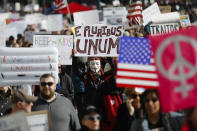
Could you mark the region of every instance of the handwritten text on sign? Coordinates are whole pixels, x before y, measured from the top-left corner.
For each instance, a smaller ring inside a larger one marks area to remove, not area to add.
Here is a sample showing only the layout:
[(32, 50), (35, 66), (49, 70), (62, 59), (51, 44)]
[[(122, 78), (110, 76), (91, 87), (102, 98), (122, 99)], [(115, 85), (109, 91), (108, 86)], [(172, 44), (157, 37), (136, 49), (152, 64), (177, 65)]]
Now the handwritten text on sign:
[(72, 55), (73, 43), (73, 36), (69, 35), (65, 36), (66, 35), (34, 35), (34, 39), (33, 43), (34, 47), (57, 47), (59, 55), (59, 59), (62, 65), (70, 65), (72, 64), (71, 53)]
[(119, 52), (119, 44), (120, 36), (122, 36), (122, 26), (78, 26), (76, 27), (75, 28), (75, 37), (76, 35), (75, 44), (75, 50), (78, 52), (74, 55), (77, 56), (118, 56)]

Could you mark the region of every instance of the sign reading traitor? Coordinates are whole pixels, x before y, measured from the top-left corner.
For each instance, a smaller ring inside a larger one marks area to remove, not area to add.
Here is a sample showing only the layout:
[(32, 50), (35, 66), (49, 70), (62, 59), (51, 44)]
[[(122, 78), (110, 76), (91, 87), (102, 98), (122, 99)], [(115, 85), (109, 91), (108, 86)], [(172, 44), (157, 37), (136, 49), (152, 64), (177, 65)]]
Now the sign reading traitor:
[(120, 35), (121, 37), (123, 33), (122, 26), (105, 26), (93, 25), (91, 26), (76, 26), (75, 29), (75, 48), (76, 52), (75, 56), (110, 56), (117, 57), (119, 53), (119, 47)]
[(151, 35), (154, 35), (167, 33), (175, 31), (178, 31), (179, 29), (179, 24), (177, 23), (169, 23), (165, 24), (151, 24), (150, 27), (150, 31)]

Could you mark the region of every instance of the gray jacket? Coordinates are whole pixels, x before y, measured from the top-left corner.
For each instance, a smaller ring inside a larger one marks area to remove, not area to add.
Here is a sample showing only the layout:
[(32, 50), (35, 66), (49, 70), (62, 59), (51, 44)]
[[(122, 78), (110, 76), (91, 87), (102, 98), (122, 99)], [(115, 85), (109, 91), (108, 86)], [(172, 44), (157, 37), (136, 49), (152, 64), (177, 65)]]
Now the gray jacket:
[(61, 95), (57, 93), (56, 96), (56, 97), (52, 102), (48, 103), (40, 97), (39, 98), (34, 104), (32, 111), (45, 110), (49, 110), (50, 118), (51, 116), (52, 126), (52, 131), (77, 131), (81, 128), (77, 114), (70, 100)]

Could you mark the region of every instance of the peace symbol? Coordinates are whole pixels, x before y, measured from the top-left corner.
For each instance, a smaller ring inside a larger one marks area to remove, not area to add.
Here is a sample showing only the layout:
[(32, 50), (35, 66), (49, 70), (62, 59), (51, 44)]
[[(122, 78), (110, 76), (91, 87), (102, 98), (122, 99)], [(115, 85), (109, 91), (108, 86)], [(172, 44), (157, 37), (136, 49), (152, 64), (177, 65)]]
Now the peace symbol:
[[(162, 75), (171, 80), (180, 81), (181, 85), (179, 88), (175, 88), (175, 91), (178, 92), (182, 92), (183, 96), (183, 97), (187, 97), (188, 93), (187, 91), (192, 89), (194, 88), (193, 85), (191, 85), (187, 84), (187, 80), (195, 75), (197, 71), (197, 59), (195, 62), (195, 66), (190, 64), (183, 56), (182, 58), (180, 43), (180, 41), (184, 41), (188, 43), (196, 50), (197, 48), (197, 41), (192, 38), (187, 36), (181, 35), (177, 35), (169, 38), (162, 43), (161, 44), (156, 52), (156, 62), (159, 70)], [(173, 44), (175, 45), (175, 49), (176, 59), (172, 64), (169, 70), (168, 71), (163, 67), (162, 58), (162, 54), (163, 54), (165, 49), (169, 44)], [(190, 71), (186, 73), (184, 71), (184, 67), (187, 67)], [(174, 74), (176, 69), (180, 70), (179, 71), (179, 74)]]

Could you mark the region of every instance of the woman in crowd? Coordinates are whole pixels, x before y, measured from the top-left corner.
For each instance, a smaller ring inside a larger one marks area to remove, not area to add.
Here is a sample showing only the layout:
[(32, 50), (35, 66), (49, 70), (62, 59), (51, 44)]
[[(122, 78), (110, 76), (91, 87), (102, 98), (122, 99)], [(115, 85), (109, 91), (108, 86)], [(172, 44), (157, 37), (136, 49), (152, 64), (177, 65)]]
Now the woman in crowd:
[(166, 114), (162, 113), (161, 108), (161, 107), (157, 90), (153, 89), (149, 90), (147, 90), (143, 93), (142, 98), (142, 105), (144, 109), (145, 113), (143, 118), (142, 119), (138, 119), (133, 122), (131, 127), (131, 131), (142, 131), (140, 130), (146, 131), (150, 130), (167, 131), (180, 131), (181, 129), (182, 124), (183, 120), (183, 115), (178, 113), (173, 112)]
[(143, 89), (139, 88), (125, 88), (124, 93), (126, 97), (126, 102), (120, 105), (120, 107), (118, 109), (117, 117), (116, 126), (115, 130), (118, 131), (130, 131), (130, 128), (133, 121), (138, 118), (141, 118), (143, 114), (142, 111), (140, 99), (140, 97), (143, 91)]

